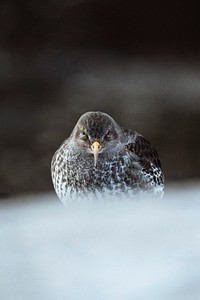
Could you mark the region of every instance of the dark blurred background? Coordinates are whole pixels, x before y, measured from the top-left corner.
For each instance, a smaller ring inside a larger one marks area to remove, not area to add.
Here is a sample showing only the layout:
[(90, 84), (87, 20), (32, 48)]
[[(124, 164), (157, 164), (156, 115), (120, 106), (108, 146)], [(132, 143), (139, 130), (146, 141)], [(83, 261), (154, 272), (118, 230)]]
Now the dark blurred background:
[(167, 181), (198, 178), (200, 166), (200, 53), (200, 2), (193, 0), (189, 1), (183, 0), (153, 1), (143, 0), (138, 1), (108, 0), (34, 0), (1, 0), (0, 5), (0, 150), (1, 155), (0, 170), (0, 191), (1, 195), (52, 190), (50, 171), (50, 161), (54, 152), (71, 131), (80, 115), (89, 110), (101, 110), (110, 114), (122, 125), (139, 131), (149, 139), (159, 152)]

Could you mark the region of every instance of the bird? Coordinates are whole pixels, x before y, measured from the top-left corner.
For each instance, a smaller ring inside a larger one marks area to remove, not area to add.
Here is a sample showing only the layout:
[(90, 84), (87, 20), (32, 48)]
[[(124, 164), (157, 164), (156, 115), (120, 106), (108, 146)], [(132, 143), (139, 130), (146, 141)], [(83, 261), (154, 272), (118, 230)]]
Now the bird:
[(79, 119), (69, 137), (60, 146), (53, 156), (51, 164), (51, 172), (53, 185), (58, 197), (64, 204), (71, 200), (78, 199), (92, 198), (97, 199), (112, 196), (135, 199), (146, 195), (163, 197), (164, 191), (164, 176), (158, 154), (149, 141), (137, 132), (120, 126), (111, 116), (106, 113), (98, 111), (91, 111), (83, 114)]

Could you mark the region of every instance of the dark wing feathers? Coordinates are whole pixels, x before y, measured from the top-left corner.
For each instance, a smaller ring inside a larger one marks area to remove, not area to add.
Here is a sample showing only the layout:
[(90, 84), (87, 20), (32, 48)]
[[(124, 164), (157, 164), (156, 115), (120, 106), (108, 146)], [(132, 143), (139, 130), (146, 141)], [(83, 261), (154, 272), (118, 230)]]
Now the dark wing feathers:
[(157, 151), (153, 148), (149, 141), (144, 138), (145, 137), (139, 136), (138, 136), (135, 141), (134, 146), (134, 151), (137, 156), (138, 156), (142, 166), (145, 167), (147, 164), (152, 163), (156, 166), (156, 167), (161, 168), (161, 165)]
[(142, 136), (138, 135), (133, 143), (129, 143), (126, 145), (126, 149), (132, 152), (137, 155), (138, 158), (143, 170), (148, 174), (148, 173), (152, 175), (154, 174), (156, 169), (158, 172), (157, 176), (160, 178), (157, 178), (160, 183), (164, 183), (164, 177), (161, 169), (161, 165), (159, 157), (157, 152), (152, 146), (148, 140), (147, 140)]

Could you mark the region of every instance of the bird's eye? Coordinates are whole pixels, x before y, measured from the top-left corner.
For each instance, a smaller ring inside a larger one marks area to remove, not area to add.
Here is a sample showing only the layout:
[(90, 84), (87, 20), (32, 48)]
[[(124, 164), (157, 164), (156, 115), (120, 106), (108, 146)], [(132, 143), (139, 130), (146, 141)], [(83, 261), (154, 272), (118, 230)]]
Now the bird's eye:
[(112, 135), (110, 131), (109, 130), (105, 136), (105, 139), (108, 140), (110, 140), (112, 137)]
[(88, 135), (83, 131), (81, 134), (81, 136), (80, 136), (82, 140), (87, 140), (88, 139)]

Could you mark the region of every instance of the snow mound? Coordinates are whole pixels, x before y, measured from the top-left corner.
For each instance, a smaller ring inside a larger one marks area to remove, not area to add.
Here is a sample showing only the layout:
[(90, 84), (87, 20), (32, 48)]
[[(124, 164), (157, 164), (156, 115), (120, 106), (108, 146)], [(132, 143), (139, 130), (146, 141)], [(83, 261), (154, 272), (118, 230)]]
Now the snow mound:
[(162, 200), (134, 201), (110, 201), (74, 203), (64, 206), (59, 202), (53, 194), (25, 197), (20, 201), (2, 202), (0, 206), (0, 283), (1, 299), (8, 300), (33, 300), (37, 299), (48, 300), (62, 299), (77, 300), (93, 299), (98, 300), (116, 300), (120, 299), (135, 300), (145, 299), (152, 300), (174, 300), (199, 299), (200, 289), (200, 189), (197, 184), (188, 186), (183, 184), (178, 190), (176, 186), (170, 188)]

